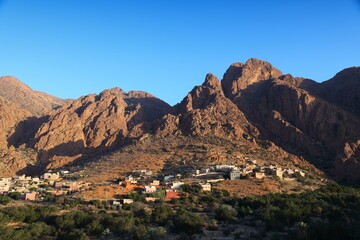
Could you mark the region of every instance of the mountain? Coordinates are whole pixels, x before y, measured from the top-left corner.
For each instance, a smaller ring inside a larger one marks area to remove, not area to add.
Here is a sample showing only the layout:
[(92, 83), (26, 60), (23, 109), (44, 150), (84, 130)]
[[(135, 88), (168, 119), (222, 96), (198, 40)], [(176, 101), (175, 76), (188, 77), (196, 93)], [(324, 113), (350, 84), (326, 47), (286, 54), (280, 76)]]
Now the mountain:
[(0, 159), (1, 157), (0, 166), (0, 175), (5, 176), (13, 173), (13, 171), (17, 171), (26, 168), (27, 163), (25, 162), (24, 158), (20, 156), (14, 148), (8, 148), (8, 143), (7, 138), (10, 131), (15, 128), (18, 122), (32, 115), (29, 111), (21, 109), (16, 105), (6, 100), (2, 97), (0, 97)]
[(39, 92), (33, 90), (15, 78), (7, 76), (8, 77), (0, 77), (0, 156), (2, 160), (0, 163), (0, 176), (10, 176), (19, 171), (26, 170), (28, 165), (34, 165), (37, 161), (37, 154), (33, 149), (16, 146), (16, 148), (12, 146), (14, 142), (19, 142), (36, 131), (38, 127), (44, 119), (42, 116), (44, 116), (53, 109), (58, 107), (64, 103), (64, 100)]
[[(346, 101), (340, 100), (349, 98), (341, 85), (336, 84), (340, 76), (346, 76), (342, 81), (351, 83), (342, 84), (348, 86), (359, 81), (358, 77), (353, 70), (360, 72), (358, 68), (352, 68), (352, 74), (340, 74), (327, 82), (320, 84), (307, 79), (295, 78), (290, 75), (283, 75), (268, 63), (257, 60), (251, 59), (244, 65), (236, 64), (236, 69), (233, 64), (226, 72), (222, 81), (225, 95), (231, 99), (259, 129), (264, 138), (274, 141), (279, 145), (295, 153), (307, 156), (310, 162), (317, 164), (321, 168), (329, 169), (338, 179), (359, 179), (360, 175), (357, 159), (360, 135), (357, 130), (360, 123), (360, 119), (347, 110), (351, 108), (356, 112), (356, 105), (345, 105)], [(339, 104), (335, 104), (328, 93), (338, 96)], [(354, 92), (353, 96), (359, 93)]]
[(6, 100), (15, 104), (20, 108), (28, 111), (34, 116), (41, 116), (47, 113), (51, 110), (56, 108), (64, 104), (65, 102), (63, 99), (57, 98), (42, 92), (35, 91), (17, 79), (13, 77), (9, 76), (0, 77), (0, 96)]
[(77, 100), (68, 102), (64, 105), (51, 113), (48, 120), (40, 127), (35, 135), (33, 148), (39, 153), (38, 157), (41, 164), (51, 168), (61, 167), (65, 164), (81, 157), (86, 153), (93, 153), (123, 145), (139, 138), (145, 133), (152, 132), (154, 127), (152, 122), (159, 118), (169, 111), (170, 106), (164, 102), (147, 93), (132, 91), (127, 93), (118, 88), (102, 91), (99, 95), (92, 94), (82, 97)]
[[(320, 83), (307, 79), (284, 74), (267, 62), (256, 59), (250, 59), (245, 63), (233, 63), (226, 71), (221, 81), (215, 75), (207, 74), (202, 85), (194, 87), (179, 104), (172, 107), (148, 93), (135, 91), (125, 92), (119, 88), (106, 90), (97, 95), (91, 94), (65, 103), (61, 100), (57, 103), (56, 98), (32, 97), (38, 106), (52, 106), (57, 108), (44, 115), (39, 111), (19, 101), (8, 91), (5, 101), (9, 102), (8, 106), (18, 106), (17, 111), (24, 111), (10, 123), (11, 133), (4, 134), (3, 142), (16, 151), (28, 151), (34, 160), (19, 164), (29, 169), (29, 165), (41, 170), (48, 168), (52, 169), (77, 165), (80, 169), (90, 165), (104, 154), (131, 149), (142, 152), (148, 138), (153, 145), (151, 151), (124, 164), (134, 164), (138, 161), (162, 161), (159, 167), (174, 158), (179, 158), (186, 162), (195, 162), (212, 160), (222, 162), (232, 159), (228, 153), (216, 158), (206, 154), (212, 149), (224, 150), (223, 144), (227, 145), (227, 153), (236, 152), (240, 156), (246, 154), (238, 150), (244, 148), (248, 154), (253, 153), (264, 161), (286, 161), (291, 158), (291, 164), (304, 166), (310, 163), (339, 180), (356, 181), (360, 180), (360, 167), (358, 161), (360, 154), (360, 112), (357, 99), (359, 98), (360, 68), (356, 67), (343, 70), (330, 80)], [(202, 156), (196, 152), (186, 153), (183, 157), (179, 156), (180, 149), (184, 149), (184, 142), (194, 142), (195, 149), (202, 148), (200, 142), (214, 139)], [(122, 161), (112, 161), (103, 163), (113, 169)], [(2, 131), (9, 131), (9, 127), (5, 127)]]
[(217, 77), (211, 74), (208, 74), (205, 79), (204, 83), (200, 86), (196, 86), (182, 101), (182, 102), (173, 107), (172, 113), (165, 116), (161, 125), (158, 131), (158, 134), (163, 135), (167, 132), (167, 135), (176, 131), (180, 131), (184, 135), (189, 135), (193, 136), (202, 135), (216, 135), (234, 139), (241, 139), (255, 137), (259, 134), (257, 129), (249, 122), (243, 114), (230, 99), (226, 98), (222, 89), (221, 84)]
[(360, 117), (360, 67), (353, 67), (342, 70), (338, 73), (331, 79), (320, 84), (319, 85), (319, 89), (317, 90), (317, 94), (328, 101), (343, 108), (348, 111)]

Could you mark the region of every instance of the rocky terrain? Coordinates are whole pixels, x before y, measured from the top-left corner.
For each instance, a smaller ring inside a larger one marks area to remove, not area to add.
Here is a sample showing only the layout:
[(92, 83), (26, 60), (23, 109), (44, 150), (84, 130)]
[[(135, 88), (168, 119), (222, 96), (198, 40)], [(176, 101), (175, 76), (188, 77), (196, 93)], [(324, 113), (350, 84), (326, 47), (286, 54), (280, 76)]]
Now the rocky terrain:
[[(360, 141), (360, 123), (358, 101), (360, 94), (360, 68), (356, 67), (343, 70), (330, 80), (320, 83), (307, 79), (284, 74), (267, 62), (256, 59), (251, 59), (244, 63), (234, 63), (226, 71), (221, 81), (214, 75), (208, 73), (202, 86), (195, 86), (180, 103), (172, 107), (161, 100), (147, 93), (132, 91), (127, 93), (118, 88), (106, 90), (97, 95), (93, 94), (74, 100), (65, 101), (34, 91), (11, 76), (0, 78), (0, 95), (1, 127), (0, 137), (2, 152), (1, 170), (3, 175), (10, 175), (22, 171), (38, 171), (78, 165), (78, 167), (91, 166), (104, 153), (109, 154), (131, 147), (133, 152), (142, 152), (135, 146), (139, 146), (148, 139), (155, 143), (171, 139), (172, 147), (168, 148), (160, 144), (153, 145), (166, 150), (154, 151), (149, 158), (146, 154), (131, 159), (121, 155), (127, 162), (120, 160), (107, 162), (112, 170), (125, 165), (135, 167), (139, 161), (148, 161), (159, 167), (170, 164), (170, 160), (181, 159), (190, 162), (195, 159), (209, 160), (210, 156), (204, 155), (185, 157), (176, 154), (175, 149), (194, 138), (200, 139), (215, 138), (225, 139), (237, 145), (247, 146), (257, 152), (266, 152), (270, 154), (255, 154), (258, 159), (276, 161), (276, 156), (282, 161), (291, 155), (302, 167), (310, 163), (323, 170), (338, 180), (356, 181), (360, 179), (360, 167), (358, 162)], [(222, 148), (220, 143), (211, 146), (208, 150)], [(239, 157), (243, 153), (234, 147), (230, 152), (238, 151)], [(226, 161), (232, 158), (224, 157), (220, 161)]]
[(169, 105), (149, 94), (141, 92), (132, 92), (126, 93), (118, 88), (108, 90), (104, 91), (98, 95), (89, 95), (68, 103), (51, 113), (48, 120), (41, 126), (35, 135), (33, 148), (38, 151), (40, 163), (50, 168), (55, 168), (60, 167), (82, 156), (82, 154), (96, 152), (122, 145), (142, 137), (144, 133), (149, 132), (154, 128), (152, 122), (156, 120), (163, 115), (170, 109)]
[[(359, 118), (353, 114), (357, 111), (355, 103), (351, 104), (345, 104), (352, 98), (356, 99), (356, 82), (360, 81), (359, 74), (360, 68), (352, 68), (344, 70), (328, 81), (320, 84), (307, 79), (295, 78), (290, 75), (283, 75), (269, 64), (252, 58), (245, 65), (239, 64), (233, 64), (227, 71), (222, 82), (225, 93), (251, 121), (258, 126), (264, 137), (297, 154), (304, 155), (312, 162), (323, 168), (331, 171), (338, 178), (359, 179), (359, 168), (357, 157), (359, 133), (355, 130), (359, 124)], [(349, 98), (343, 90), (352, 88), (352, 94)], [(339, 104), (334, 104), (334, 98), (331, 94), (339, 99)], [(255, 73), (249, 75), (248, 72)], [(244, 82), (249, 84), (244, 86)]]
[(36, 152), (32, 149), (18, 148), (13, 146), (14, 141), (18, 142), (26, 136), (34, 132), (41, 122), (40, 117), (63, 104), (66, 101), (40, 92), (34, 91), (26, 85), (13, 77), (1, 77), (0, 80), (0, 156), (2, 160), (0, 163), (0, 176), (10, 176), (19, 171), (27, 170), (27, 166), (36, 164), (37, 160)]
[(210, 134), (218, 136), (224, 136), (232, 139), (236, 139), (240, 140), (246, 138), (256, 137), (259, 133), (257, 129), (247, 120), (245, 116), (230, 99), (226, 98), (223, 91), (219, 80), (213, 74), (208, 74), (205, 79), (204, 83), (200, 86), (196, 86), (182, 101), (182, 102), (174, 106), (171, 114), (167, 114), (162, 120), (157, 132), (157, 135), (169, 135), (175, 132), (179, 131), (184, 135), (196, 136), (201, 135), (206, 135)]
[(0, 77), (0, 96), (6, 100), (15, 104), (21, 109), (29, 111), (32, 115), (37, 117), (42, 116), (46, 114), (51, 110), (59, 107), (65, 103), (65, 100), (49, 95), (45, 93), (32, 90), (30, 87), (21, 82), (17, 79), (13, 77), (9, 76)]

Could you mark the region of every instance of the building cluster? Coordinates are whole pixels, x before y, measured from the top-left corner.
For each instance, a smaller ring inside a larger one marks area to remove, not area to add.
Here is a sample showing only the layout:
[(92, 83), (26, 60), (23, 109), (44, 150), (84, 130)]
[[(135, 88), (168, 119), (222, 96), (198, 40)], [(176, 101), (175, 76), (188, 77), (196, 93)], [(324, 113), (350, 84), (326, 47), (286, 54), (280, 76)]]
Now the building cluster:
[[(205, 176), (211, 176), (211, 175), (215, 176), (221, 172), (225, 178), (229, 178), (231, 180), (250, 178), (261, 179), (268, 177), (277, 177), (282, 180), (294, 179), (297, 176), (305, 177), (305, 173), (303, 171), (296, 169), (294, 170), (290, 168), (283, 168), (279, 167), (274, 164), (269, 164), (261, 165), (257, 164), (256, 160), (249, 160), (244, 164), (239, 166), (222, 164), (224, 165), (215, 165), (207, 168), (197, 169), (192, 171), (194, 177)], [(209, 181), (216, 180), (214, 179), (208, 180)]]
[[(136, 191), (140, 191), (145, 194), (147, 201), (154, 201), (160, 196), (156, 194), (161, 190), (165, 194), (165, 198), (169, 200), (174, 198), (178, 198), (182, 187), (185, 183), (196, 186), (203, 191), (210, 191), (214, 182), (222, 181), (226, 179), (234, 180), (238, 179), (251, 178), (259, 179), (275, 177), (284, 180), (293, 179), (297, 176), (305, 177), (305, 173), (301, 170), (279, 167), (273, 164), (267, 164), (261, 165), (257, 164), (255, 160), (248, 160), (245, 164), (237, 166), (224, 164), (220, 165), (213, 165), (199, 169), (188, 169), (176, 174), (153, 175), (152, 171), (146, 170), (135, 170), (118, 183), (126, 188), (126, 192)], [(15, 176), (11, 178), (0, 178), (0, 194), (6, 195), (12, 192), (17, 192), (21, 194), (22, 199), (32, 201), (37, 200), (41, 201), (46, 194), (51, 194), (56, 196), (65, 195), (84, 190), (90, 188), (90, 183), (68, 180), (64, 179), (69, 171), (63, 171), (54, 173), (50, 172), (44, 173), (41, 177), (21, 176)], [(118, 204), (131, 203), (129, 200)]]
[(228, 179), (232, 180), (250, 178), (260, 179), (267, 178), (272, 178), (276, 177), (282, 180), (286, 180), (295, 179), (296, 176), (304, 177), (305, 173), (300, 170), (295, 170), (288, 168), (283, 168), (279, 167), (274, 164), (269, 164), (261, 165), (257, 164), (256, 160), (248, 160), (245, 164), (237, 166), (224, 164), (220, 165), (214, 165), (198, 169), (190, 169), (179, 174), (158, 175), (154, 176), (151, 171), (143, 170), (137, 170), (128, 175), (124, 180), (119, 182), (119, 184), (125, 187), (129, 191), (137, 190), (147, 195), (146, 201), (153, 201), (157, 198), (152, 197), (160, 189), (165, 190), (165, 198), (167, 199), (178, 198), (182, 186), (186, 183), (198, 186), (203, 191), (211, 191), (212, 183)]
[(43, 175), (39, 177), (26, 176), (24, 175), (19, 176), (15, 176), (11, 178), (0, 178), (0, 195), (8, 195), (9, 193), (16, 192), (20, 193), (23, 200), (33, 201), (37, 200), (41, 201), (44, 195), (48, 194), (52, 194), (57, 196), (69, 194), (83, 190), (89, 188), (90, 184), (89, 183), (67, 180), (63, 179), (62, 175), (68, 173), (65, 171), (60, 174), (59, 172), (54, 173), (48, 172)]
[[(140, 191), (144, 194), (146, 194), (146, 201), (154, 201), (157, 199), (156, 194), (159, 190), (163, 190), (165, 195), (165, 199), (169, 200), (175, 198), (179, 198), (181, 190), (181, 188), (185, 183), (183, 180), (184, 176), (180, 174), (159, 175), (153, 176), (151, 171), (143, 170), (136, 170), (124, 178), (124, 180), (119, 181), (119, 185), (123, 186), (129, 191)], [(211, 191), (211, 184), (207, 183), (197, 182), (192, 183), (198, 186), (204, 191)]]
[(305, 177), (305, 173), (303, 171), (296, 169), (294, 170), (290, 168), (283, 168), (279, 167), (274, 164), (258, 165), (255, 160), (251, 160), (253, 161), (248, 161), (245, 165), (241, 165), (238, 167), (232, 166), (229, 172), (230, 176), (228, 177), (232, 180), (252, 177), (257, 179), (261, 179), (269, 177), (276, 177), (282, 180), (286, 180), (293, 179), (297, 176)]

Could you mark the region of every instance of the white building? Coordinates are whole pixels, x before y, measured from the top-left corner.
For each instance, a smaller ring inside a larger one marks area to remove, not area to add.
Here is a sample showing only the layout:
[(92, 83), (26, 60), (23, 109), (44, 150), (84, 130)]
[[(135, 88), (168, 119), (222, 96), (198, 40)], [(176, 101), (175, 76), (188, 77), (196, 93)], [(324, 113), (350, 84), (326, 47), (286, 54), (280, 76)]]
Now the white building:
[(164, 177), (164, 181), (169, 181), (173, 179), (174, 179), (174, 175), (167, 175), (165, 176)]
[(123, 199), (119, 201), (123, 202), (121, 203), (124, 204), (132, 204), (133, 203), (133, 199)]
[(216, 165), (215, 168), (217, 171), (225, 171), (230, 170), (235, 168), (237, 166), (232, 165), (228, 165), (225, 164), (221, 165)]
[(171, 188), (172, 189), (180, 189), (181, 186), (184, 185), (184, 182), (176, 181), (178, 182), (173, 182)]
[(155, 186), (145, 186), (145, 193), (155, 193), (157, 190)]

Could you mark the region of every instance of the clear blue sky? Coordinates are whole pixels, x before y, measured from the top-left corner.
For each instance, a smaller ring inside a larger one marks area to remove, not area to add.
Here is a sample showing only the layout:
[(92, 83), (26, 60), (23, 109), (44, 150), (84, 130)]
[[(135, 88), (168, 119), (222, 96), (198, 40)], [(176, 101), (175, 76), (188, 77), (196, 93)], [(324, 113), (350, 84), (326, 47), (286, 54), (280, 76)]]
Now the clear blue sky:
[(360, 2), (355, 0), (305, 1), (285, 0), (281, 1), (181, 0), (140, 0), (136, 1), (104, 0), (0, 0), (0, 76), (13, 75), (34, 89), (42, 91), (64, 98), (77, 98), (88, 93), (98, 93), (104, 89), (117, 86), (125, 90), (142, 90), (152, 93), (172, 105), (180, 101), (194, 86), (202, 83), (206, 73), (211, 72), (221, 78), (228, 66), (234, 62), (244, 62), (249, 58), (254, 57), (268, 61), (285, 73), (306, 77), (319, 81), (327, 80), (343, 68), (360, 65)]

